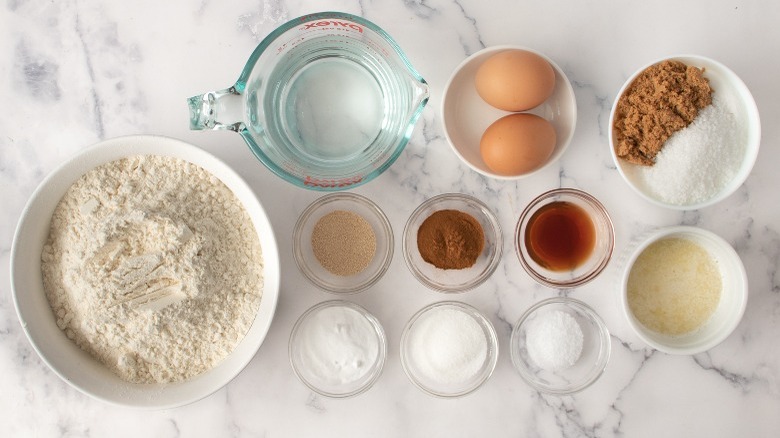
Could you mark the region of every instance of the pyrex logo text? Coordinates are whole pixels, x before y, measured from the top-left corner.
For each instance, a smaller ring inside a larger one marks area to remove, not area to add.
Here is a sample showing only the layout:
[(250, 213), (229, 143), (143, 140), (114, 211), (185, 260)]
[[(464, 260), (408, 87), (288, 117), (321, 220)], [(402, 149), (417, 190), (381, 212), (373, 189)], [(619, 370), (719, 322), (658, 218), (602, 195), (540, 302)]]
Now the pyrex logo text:
[(363, 176), (355, 176), (336, 180), (315, 178), (308, 176), (303, 179), (304, 186), (320, 187), (327, 188), (331, 188), (340, 187), (338, 188), (348, 187), (359, 183), (363, 180)]
[(312, 23), (307, 23), (303, 29), (304, 30), (311, 29), (317, 27), (336, 26), (336, 27), (340, 26), (346, 28), (359, 31), (360, 33), (364, 32), (362, 27), (352, 23), (336, 21), (333, 21), (320, 21)]

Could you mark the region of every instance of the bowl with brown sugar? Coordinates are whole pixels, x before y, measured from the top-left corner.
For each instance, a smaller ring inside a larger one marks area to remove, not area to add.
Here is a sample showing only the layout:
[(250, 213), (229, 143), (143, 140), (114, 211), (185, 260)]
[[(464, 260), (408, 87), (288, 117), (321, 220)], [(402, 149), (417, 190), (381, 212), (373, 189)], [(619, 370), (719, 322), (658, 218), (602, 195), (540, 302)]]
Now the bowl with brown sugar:
[(308, 206), (300, 216), (295, 226), (293, 234), (293, 251), (296, 262), (301, 272), (313, 283), (327, 292), (346, 294), (363, 291), (377, 282), (388, 269), (393, 253), (393, 235), (391, 226), (384, 212), (371, 200), (358, 194), (344, 192), (326, 195), (318, 199)]
[(426, 286), (434, 290), (447, 293), (462, 292), (475, 288), (487, 280), (495, 270), (501, 258), (501, 228), (493, 212), (481, 201), (471, 196), (457, 193), (446, 193), (432, 197), (421, 204), (410, 216), (404, 230), (403, 251), (407, 266), (415, 277)]
[(760, 141), (760, 123), (757, 107), (749, 90), (736, 74), (724, 65), (706, 57), (694, 55), (679, 55), (655, 61), (640, 69), (628, 79), (618, 93), (610, 115), (609, 143), (612, 157), (621, 176), (635, 192), (655, 205), (680, 210), (692, 210), (710, 206), (726, 198), (739, 188), (749, 175), (757, 157)]

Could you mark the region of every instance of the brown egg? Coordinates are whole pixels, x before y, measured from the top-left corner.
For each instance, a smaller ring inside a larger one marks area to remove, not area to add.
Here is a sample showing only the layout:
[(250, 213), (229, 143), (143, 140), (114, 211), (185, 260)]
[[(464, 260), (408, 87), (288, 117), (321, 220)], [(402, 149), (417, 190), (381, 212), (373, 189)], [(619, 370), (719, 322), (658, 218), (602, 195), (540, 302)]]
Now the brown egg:
[(537, 54), (523, 50), (514, 49), (500, 52), (490, 57), (481, 64), (477, 71), (475, 78), (475, 85), (478, 93), (485, 102), (497, 108), (507, 111), (526, 111), (543, 103), (553, 92), (555, 84), (555, 73), (549, 62)]
[(518, 176), (537, 169), (547, 162), (553, 151), (556, 143), (556, 133), (552, 124), (543, 118), (532, 114), (524, 113), (506, 115), (489, 126), (483, 134), (480, 143), (480, 152), (484, 162), (491, 171), (502, 176)]

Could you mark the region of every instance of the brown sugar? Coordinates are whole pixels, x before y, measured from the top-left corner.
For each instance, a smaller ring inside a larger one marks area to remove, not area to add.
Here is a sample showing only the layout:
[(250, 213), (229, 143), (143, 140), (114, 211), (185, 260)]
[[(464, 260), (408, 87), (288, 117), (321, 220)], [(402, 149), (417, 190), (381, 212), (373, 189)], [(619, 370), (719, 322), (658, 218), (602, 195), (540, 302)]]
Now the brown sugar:
[(701, 109), (712, 103), (712, 89), (703, 74), (703, 70), (677, 61), (667, 60), (647, 68), (631, 83), (617, 103), (613, 129), (616, 140), (616, 154), (621, 158), (632, 163), (652, 166), (655, 162), (655, 157), (672, 134), (688, 126), (696, 117)]

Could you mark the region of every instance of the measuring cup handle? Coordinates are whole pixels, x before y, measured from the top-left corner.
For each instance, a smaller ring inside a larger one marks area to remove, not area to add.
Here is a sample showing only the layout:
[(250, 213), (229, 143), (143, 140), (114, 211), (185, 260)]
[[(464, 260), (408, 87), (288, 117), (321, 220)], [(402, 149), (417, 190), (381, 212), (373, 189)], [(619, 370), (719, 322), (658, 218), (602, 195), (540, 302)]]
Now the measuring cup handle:
[(241, 99), (241, 95), (234, 86), (223, 90), (207, 92), (201, 95), (194, 96), (189, 98), (188, 102), (190, 113), (190, 130), (227, 130), (238, 131), (242, 128), (241, 113), (240, 109), (242, 105)]

